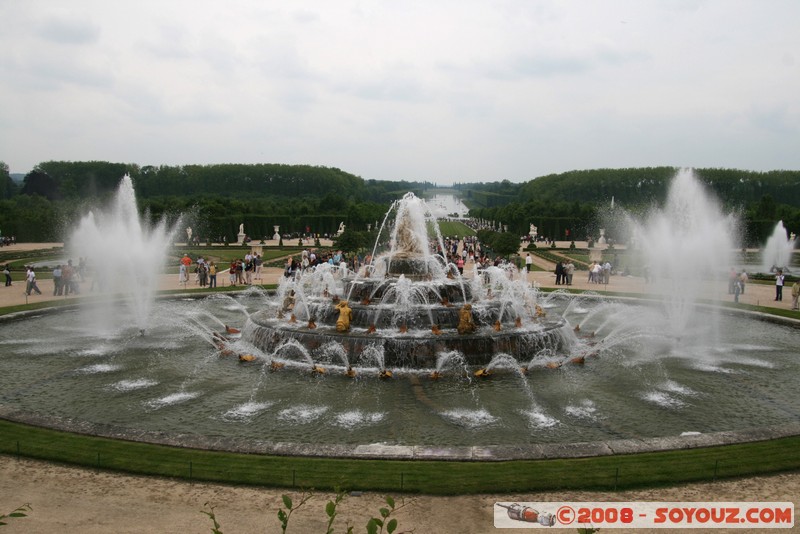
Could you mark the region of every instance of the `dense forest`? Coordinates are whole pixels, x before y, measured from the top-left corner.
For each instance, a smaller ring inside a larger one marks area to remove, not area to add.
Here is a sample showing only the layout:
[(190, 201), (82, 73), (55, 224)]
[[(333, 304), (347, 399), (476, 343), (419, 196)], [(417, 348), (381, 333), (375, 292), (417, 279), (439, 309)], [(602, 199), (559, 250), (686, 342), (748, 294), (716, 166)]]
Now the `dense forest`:
[[(185, 223), (204, 239), (235, 238), (240, 223), (253, 239), (272, 235), (275, 224), (284, 232), (334, 233), (342, 221), (351, 229), (362, 230), (381, 219), (391, 203), (410, 190), (419, 196), (435, 185), (429, 182), (367, 180), (333, 167), (273, 164), (234, 164), (167, 166), (143, 166), (122, 163), (49, 161), (38, 164), (18, 186), (10, 177), (7, 165), (0, 163), (0, 233), (15, 236), (21, 241), (63, 240), (64, 231), (91, 208), (109, 199), (126, 173), (132, 177), (141, 211), (154, 222), (164, 217), (173, 222), (181, 214)], [(670, 181), (679, 169), (670, 167), (584, 170), (539, 177), (523, 183), (501, 182), (455, 184), (473, 216), (507, 225), (510, 232), (524, 236), (532, 222), (538, 227), (540, 235), (556, 239), (583, 239), (604, 227), (611, 238), (624, 239), (623, 230), (616, 227), (612, 205), (639, 214), (664, 201)], [(741, 214), (744, 244), (761, 244), (779, 219), (792, 231), (800, 230), (800, 171), (757, 172), (723, 169), (695, 169), (696, 175), (729, 210)]]
[[(526, 235), (530, 222), (538, 226), (540, 235), (558, 239), (584, 239), (591, 234), (596, 237), (599, 227), (605, 227), (612, 238), (624, 239), (619, 207), (623, 207), (628, 213), (639, 214), (664, 202), (670, 182), (679, 169), (672, 167), (584, 170), (544, 176), (517, 185), (509, 182), (455, 185), (475, 217), (502, 222), (518, 233)], [(695, 175), (723, 205), (725, 210), (737, 212), (742, 217), (742, 244), (755, 245), (763, 243), (779, 219), (791, 230), (800, 232), (800, 171), (782, 171), (756, 172), (731, 169), (694, 169)], [(612, 199), (617, 209), (611, 209)]]

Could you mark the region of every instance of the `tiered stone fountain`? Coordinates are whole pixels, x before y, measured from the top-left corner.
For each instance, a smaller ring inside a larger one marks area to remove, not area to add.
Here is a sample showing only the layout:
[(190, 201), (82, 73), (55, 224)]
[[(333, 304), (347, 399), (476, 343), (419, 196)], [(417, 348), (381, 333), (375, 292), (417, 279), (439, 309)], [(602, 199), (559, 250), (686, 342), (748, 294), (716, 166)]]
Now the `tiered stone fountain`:
[(364, 354), (377, 355), (385, 366), (413, 368), (435, 368), (439, 354), (455, 351), (461, 354), (467, 364), (487, 366), (497, 354), (523, 355), (537, 353), (546, 348), (557, 350), (570, 338), (563, 318), (546, 315), (537, 302), (539, 294), (523, 280), (515, 280), (509, 271), (492, 267), (468, 280), (460, 276), (455, 266), (447, 264), (442, 256), (430, 252), (428, 229), (430, 221), (423, 201), (409, 193), (395, 206), (396, 218), (391, 228), (390, 247), (359, 275), (343, 267), (324, 265), (283, 283), (273, 306), (252, 315), (242, 335), (267, 354), (281, 354), (281, 346), (302, 346), (310, 352), (332, 343), (339, 346), (348, 366), (360, 360)]

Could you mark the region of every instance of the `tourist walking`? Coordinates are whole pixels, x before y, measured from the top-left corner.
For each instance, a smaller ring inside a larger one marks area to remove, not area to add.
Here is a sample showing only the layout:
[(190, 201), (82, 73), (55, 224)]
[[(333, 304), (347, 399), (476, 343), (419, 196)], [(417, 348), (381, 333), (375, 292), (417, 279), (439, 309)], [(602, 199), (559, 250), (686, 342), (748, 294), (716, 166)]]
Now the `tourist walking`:
[(555, 270), (556, 279), (555, 281), (555, 285), (560, 285), (562, 284), (562, 280), (564, 273), (564, 268), (563, 264), (561, 260), (559, 260), (556, 265)]
[(800, 309), (798, 306), (798, 301), (800, 298), (800, 279), (793, 284), (792, 289), (792, 310), (796, 311)]
[(745, 288), (746, 284), (748, 281), (748, 276), (746, 272), (747, 271), (742, 271), (741, 276), (740, 274), (739, 280), (741, 288), (741, 294), (745, 294)]
[(36, 277), (33, 266), (29, 266), (26, 275), (27, 286), (26, 287), (26, 294), (30, 295), (32, 291), (35, 291), (38, 295), (42, 294), (36, 282)]
[(4, 267), (3, 273), (5, 278), (5, 287), (8, 287), (12, 285), (12, 279), (10, 271), (8, 266), (7, 263)]
[(784, 284), (785, 277), (782, 270), (778, 270), (776, 277), (776, 294), (775, 301), (782, 301), (782, 292)]
[(528, 273), (530, 273), (532, 266), (532, 258), (530, 254), (531, 253), (528, 253), (525, 260), (526, 269)]

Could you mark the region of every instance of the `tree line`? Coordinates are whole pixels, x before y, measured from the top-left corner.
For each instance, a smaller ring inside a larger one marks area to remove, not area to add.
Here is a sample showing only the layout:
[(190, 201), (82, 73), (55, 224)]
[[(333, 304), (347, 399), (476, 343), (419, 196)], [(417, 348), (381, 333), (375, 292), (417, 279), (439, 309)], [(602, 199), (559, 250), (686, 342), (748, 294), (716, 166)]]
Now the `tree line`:
[(141, 212), (153, 223), (163, 218), (172, 223), (182, 215), (182, 221), (204, 239), (235, 239), (240, 224), (244, 224), (246, 233), (255, 240), (272, 236), (277, 225), (282, 233), (334, 233), (341, 223), (365, 228), (382, 218), (391, 202), (410, 190), (421, 196), (424, 190), (434, 185), (428, 182), (384, 181), (366, 180), (336, 168), (305, 165), (261, 164), (223, 164), (217, 165), (153, 166), (95, 161), (83, 162), (48, 161), (39, 164), (25, 176), (22, 186), (17, 186), (10, 177), (7, 165), (0, 163), (0, 231), (5, 235), (15, 235), (19, 241), (61, 241), (67, 229), (72, 228), (79, 217), (98, 204), (105, 202), (114, 194), (123, 175), (131, 175)]
[[(597, 237), (598, 228), (605, 227), (617, 239), (623, 238), (623, 221), (615, 218), (610, 206), (613, 198), (616, 207), (622, 206), (630, 213), (639, 214), (665, 201), (671, 180), (680, 169), (673, 167), (654, 167), (650, 168), (582, 170), (544, 176), (519, 184), (505, 183), (455, 184), (473, 216), (503, 223), (512, 231), (521, 235), (527, 235), (531, 222), (537, 226), (539, 234), (554, 239), (584, 239), (590, 235)], [(793, 231), (800, 233), (800, 171), (779, 171), (759, 172), (730, 169), (694, 169), (695, 175), (724, 206), (727, 211), (738, 211), (742, 219), (742, 244), (755, 247), (767, 239), (779, 219)]]
[[(429, 182), (367, 180), (334, 167), (275, 164), (234, 164), (155, 166), (95, 161), (83, 162), (48, 161), (38, 164), (18, 186), (10, 177), (7, 165), (0, 161), (0, 233), (15, 236), (21, 241), (59, 241), (87, 210), (110, 199), (124, 174), (132, 176), (141, 212), (152, 222), (165, 218), (172, 223), (180, 216), (202, 239), (235, 239), (240, 223), (251, 238), (271, 237), (277, 225), (282, 233), (334, 233), (342, 222), (352, 230), (363, 231), (381, 221), (391, 202), (411, 190), (419, 196), (435, 185)], [(679, 169), (672, 167), (582, 170), (544, 176), (523, 183), (501, 182), (455, 184), (472, 216), (504, 224), (512, 234), (527, 235), (530, 223), (537, 226), (540, 235), (556, 239), (583, 239), (596, 233), (601, 224), (614, 234), (614, 221), (608, 222), (610, 200), (636, 214), (664, 201), (671, 180)], [(792, 231), (800, 228), (800, 171), (751, 172), (732, 169), (695, 169), (696, 175), (728, 209), (740, 211), (744, 225), (743, 242), (749, 245), (763, 243), (779, 219)]]

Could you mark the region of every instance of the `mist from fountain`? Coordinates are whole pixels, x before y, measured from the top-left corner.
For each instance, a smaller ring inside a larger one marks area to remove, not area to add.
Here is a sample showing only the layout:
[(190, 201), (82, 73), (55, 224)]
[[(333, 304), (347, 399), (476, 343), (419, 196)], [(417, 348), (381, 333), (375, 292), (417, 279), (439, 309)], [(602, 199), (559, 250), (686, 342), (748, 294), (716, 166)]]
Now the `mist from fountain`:
[[(644, 224), (637, 225), (636, 232), (639, 236), (647, 268), (651, 278), (651, 284), (647, 291), (662, 299), (667, 319), (665, 326), (674, 337), (679, 338), (687, 331), (688, 326), (699, 319), (695, 305), (708, 286), (718, 286), (725, 282), (728, 270), (733, 263), (732, 256), (738, 224), (733, 215), (723, 213), (717, 201), (711, 198), (690, 169), (682, 169), (675, 177), (670, 187), (666, 203), (662, 209), (654, 210)], [(704, 321), (708, 319), (708, 315), (704, 315)]]
[(762, 272), (774, 272), (779, 269), (783, 270), (785, 274), (790, 271), (791, 257), (796, 244), (796, 238), (791, 240), (782, 220), (776, 224), (772, 233), (765, 243), (762, 253)]
[[(82, 218), (77, 228), (67, 240), (66, 249), (72, 258), (84, 258), (89, 268), (93, 270), (93, 281), (90, 290), (129, 297), (125, 301), (134, 311), (134, 321), (140, 331), (144, 331), (148, 325), (155, 293), (168, 251), (179, 224), (168, 227), (165, 219), (152, 227), (139, 215), (133, 185), (130, 176), (126, 174), (121, 181), (113, 201), (106, 209), (94, 210)], [(100, 307), (95, 306), (92, 320), (98, 328), (110, 328), (118, 325), (114, 319), (118, 314), (112, 309), (120, 304), (117, 302)]]

